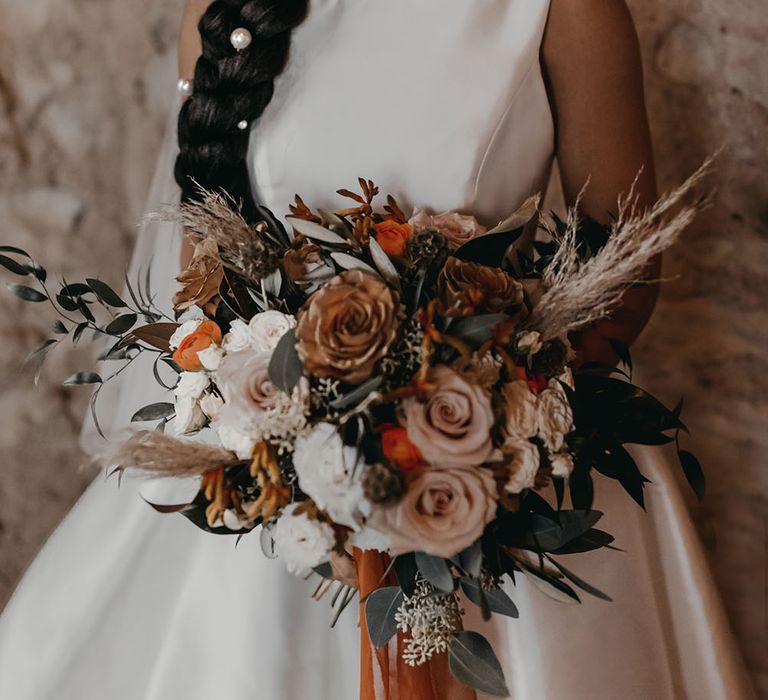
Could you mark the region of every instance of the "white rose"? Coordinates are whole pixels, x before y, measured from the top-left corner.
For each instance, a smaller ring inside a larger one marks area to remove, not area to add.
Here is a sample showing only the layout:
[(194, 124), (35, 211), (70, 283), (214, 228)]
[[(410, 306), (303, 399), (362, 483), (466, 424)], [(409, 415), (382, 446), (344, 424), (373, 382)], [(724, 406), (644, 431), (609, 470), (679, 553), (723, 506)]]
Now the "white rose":
[(273, 309), (253, 316), (249, 324), (252, 347), (259, 352), (269, 352), (273, 351), (282, 337), (290, 330), (296, 326), (296, 319)]
[(331, 526), (326, 523), (311, 519), (304, 513), (296, 515), (294, 512), (299, 504), (290, 504), (283, 510), (274, 527), (273, 534), (275, 545), (279, 556), (283, 559), (288, 570), (295, 574), (302, 574), (306, 571), (330, 560), (331, 553), (335, 545), (335, 535)]
[(565, 435), (573, 430), (573, 414), (563, 389), (556, 379), (552, 379), (545, 390), (538, 396), (537, 413), (538, 431), (548, 450), (552, 453), (560, 452), (563, 448)]
[(215, 394), (209, 393), (201, 398), (199, 405), (203, 412), (212, 420), (217, 420), (221, 414), (224, 404), (223, 400)]
[(209, 347), (197, 353), (198, 359), (205, 370), (210, 371), (216, 371), (220, 365), (225, 353), (221, 348), (215, 345), (210, 345)]
[(360, 462), (361, 458), (357, 450), (352, 447), (345, 446), (335, 427), (328, 423), (320, 423), (309, 433), (296, 439), (293, 460), (301, 489), (312, 498), (318, 507), (326, 512), (335, 523), (358, 530), (364, 519), (370, 512), (370, 504), (364, 497), (362, 483), (363, 466)]
[(507, 467), (509, 478), (504, 488), (508, 493), (517, 494), (535, 485), (536, 476), (540, 466), (540, 456), (538, 447), (528, 440), (520, 440), (512, 438), (506, 441), (502, 449), (507, 462)]
[(207, 422), (207, 418), (200, 408), (199, 401), (195, 398), (186, 397), (175, 400), (175, 417), (173, 421), (173, 431), (178, 435), (182, 435), (194, 432), (200, 430)]
[(208, 376), (203, 373), (197, 372), (182, 372), (174, 389), (174, 393), (177, 399), (183, 399), (187, 398), (198, 399), (210, 385), (210, 380)]
[(550, 461), (553, 469), (552, 476), (562, 478), (568, 478), (573, 470), (574, 464), (572, 455), (568, 453), (562, 452), (550, 456)]
[(236, 428), (225, 424), (218, 424), (214, 427), (223, 447), (235, 453), (238, 459), (247, 460), (252, 458), (256, 440)]
[(229, 331), (222, 341), (222, 345), (225, 351), (229, 353), (235, 353), (243, 351), (247, 349), (251, 346), (251, 332), (249, 326), (241, 320), (237, 319), (231, 323)]
[(573, 373), (570, 367), (566, 367), (561, 374), (557, 379), (566, 385), (573, 390), (575, 390), (575, 382), (574, 378)]
[(202, 318), (194, 318), (183, 322), (179, 327), (178, 327), (169, 340), (169, 347), (173, 350), (177, 349), (185, 338), (195, 332), (204, 319)]
[(539, 332), (535, 331), (527, 331), (517, 335), (517, 346), (519, 351), (533, 355), (534, 355), (542, 349), (543, 343)]
[(538, 429), (537, 422), (537, 397), (530, 389), (526, 381), (518, 380), (507, 384), (502, 389), (502, 393), (506, 406), (506, 415), (505, 430), (508, 437), (512, 438), (525, 439), (533, 437), (537, 434)]

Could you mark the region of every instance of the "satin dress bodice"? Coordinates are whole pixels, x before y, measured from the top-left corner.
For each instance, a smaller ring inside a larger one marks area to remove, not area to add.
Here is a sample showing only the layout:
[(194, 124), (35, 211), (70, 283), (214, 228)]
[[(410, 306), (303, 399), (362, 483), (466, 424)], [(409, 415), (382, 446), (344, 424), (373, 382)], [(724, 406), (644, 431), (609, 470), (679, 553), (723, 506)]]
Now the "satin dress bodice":
[(312, 0), (306, 20), (293, 32), (289, 63), (276, 80), (273, 100), (253, 126), (249, 161), (255, 197), (281, 216), (298, 192), (310, 206), (334, 210), (344, 203), (335, 192), (340, 186), (356, 190), (358, 177), (372, 178), (384, 194), (393, 194), (404, 209), (413, 206), (441, 211), (456, 210), (473, 214), (484, 224), (493, 226), (545, 185), (553, 157), (554, 125), (538, 57), (550, 0)]

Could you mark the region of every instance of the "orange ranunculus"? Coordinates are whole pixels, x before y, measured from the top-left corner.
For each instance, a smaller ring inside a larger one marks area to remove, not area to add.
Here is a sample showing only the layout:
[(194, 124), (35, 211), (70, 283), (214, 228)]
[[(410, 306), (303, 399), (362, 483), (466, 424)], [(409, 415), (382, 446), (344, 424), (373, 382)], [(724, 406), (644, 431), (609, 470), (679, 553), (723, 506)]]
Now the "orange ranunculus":
[(201, 323), (195, 331), (183, 339), (173, 355), (174, 362), (185, 371), (202, 371), (203, 367), (198, 357), (198, 352), (204, 350), (212, 345), (220, 345), (222, 341), (222, 333), (220, 328), (214, 321), (206, 320)]
[(387, 220), (375, 225), (376, 233), (376, 240), (387, 255), (391, 257), (398, 258), (404, 257), (407, 243), (412, 234), (413, 230), (412, 225), (405, 223), (399, 223), (394, 220)]
[(412, 443), (408, 437), (406, 429), (398, 426), (387, 426), (383, 428), (381, 436), (383, 452), (385, 457), (405, 472), (411, 471), (423, 465), (424, 461), (422, 456), (417, 446)]

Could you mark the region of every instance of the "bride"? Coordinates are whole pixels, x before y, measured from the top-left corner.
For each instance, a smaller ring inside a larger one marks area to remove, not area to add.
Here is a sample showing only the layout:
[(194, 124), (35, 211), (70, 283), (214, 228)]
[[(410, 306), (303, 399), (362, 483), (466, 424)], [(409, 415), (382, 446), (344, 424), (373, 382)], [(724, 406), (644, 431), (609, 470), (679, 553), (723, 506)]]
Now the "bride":
[[(587, 215), (604, 220), (642, 168), (636, 188), (645, 204), (656, 200), (656, 190), (637, 39), (623, 0), (215, 0), (189, 0), (183, 24), (180, 58), (182, 96), (175, 174), (184, 197), (194, 196), (195, 183), (225, 190), (245, 202), (248, 214), (257, 200), (280, 215), (298, 191), (315, 207), (333, 209), (328, 192), (368, 176), (403, 204), (471, 212), (491, 226), (545, 186), (556, 156), (566, 199), (571, 204), (589, 179), (580, 207)], [(352, 700), (358, 694), (358, 635), (356, 614), (350, 608), (332, 631), (328, 606), (310, 600), (311, 587), (262, 555), (257, 535), (235, 542), (201, 533), (182, 518), (154, 514), (140, 498), (174, 499), (167, 485), (96, 479), (35, 561), (0, 620), (0, 698), (27, 700), (210, 700), (224, 698)], [(479, 623), (500, 654), (513, 698), (529, 700), (645, 698), (742, 699), (752, 694), (685, 506), (662, 455), (654, 449), (637, 450), (638, 464), (650, 480), (647, 514), (640, 511), (612, 482), (598, 481), (596, 499), (622, 552), (599, 550), (582, 558), (615, 602), (588, 599), (578, 606), (558, 605), (521, 581), (510, 592), (521, 610), (520, 620)], [(649, 286), (634, 290), (614, 317), (582, 334), (579, 351), (590, 360), (613, 361), (609, 337), (632, 343), (653, 311), (656, 289)], [(177, 232), (155, 222), (144, 226), (133, 267), (152, 264), (159, 299), (171, 299), (170, 271), (190, 254)], [(149, 391), (131, 380), (139, 370), (102, 402), (102, 420), (118, 431)], [(179, 197), (168, 185), (176, 150), (169, 140), (160, 161), (150, 207)], [(647, 275), (659, 277), (659, 261)]]

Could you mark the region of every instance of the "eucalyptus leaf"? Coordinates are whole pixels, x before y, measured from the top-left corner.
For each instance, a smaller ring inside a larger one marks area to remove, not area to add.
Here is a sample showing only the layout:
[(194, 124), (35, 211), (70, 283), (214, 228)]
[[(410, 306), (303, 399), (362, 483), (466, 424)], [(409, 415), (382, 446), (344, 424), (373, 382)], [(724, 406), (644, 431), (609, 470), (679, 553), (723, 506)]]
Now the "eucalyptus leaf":
[(347, 394), (342, 396), (330, 403), (331, 407), (337, 410), (343, 410), (355, 405), (363, 400), (370, 394), (375, 391), (384, 383), (384, 376), (379, 376), (371, 379), (362, 384)]
[(114, 319), (106, 326), (105, 331), (108, 334), (115, 336), (121, 336), (132, 328), (138, 320), (136, 314), (132, 313), (118, 316)]
[(56, 295), (57, 303), (66, 311), (70, 312), (74, 312), (78, 310), (78, 306), (77, 302), (73, 300), (73, 298), (65, 294), (60, 293)]
[(69, 332), (67, 328), (61, 320), (56, 320), (53, 325), (53, 332), (57, 334), (65, 335)]
[(269, 377), (273, 385), (287, 394), (291, 394), (303, 375), (303, 367), (296, 346), (296, 336), (295, 329), (290, 329), (279, 341), (272, 355), (268, 370)]
[(71, 376), (64, 381), (63, 384), (68, 386), (73, 385), (82, 385), (101, 384), (103, 380), (98, 374), (91, 372), (80, 372)]
[(10, 253), (24, 256), (28, 258), (32, 258), (31, 257), (28, 252), (20, 248), (12, 246), (4, 245), (0, 247), (0, 253)]
[(15, 284), (6, 284), (8, 289), (19, 298), (25, 301), (37, 303), (48, 301), (48, 297), (44, 294), (28, 286)]
[(482, 565), (483, 554), (481, 540), (477, 541), (461, 552), (458, 556), (459, 565), (469, 575), (476, 578), (480, 576)]
[(21, 276), (27, 276), (31, 274), (31, 270), (27, 265), (20, 263), (13, 259), (4, 255), (0, 255), (0, 265), (14, 274)]
[(519, 612), (516, 606), (509, 596), (502, 589), (486, 590), (482, 589), (479, 582), (475, 579), (464, 577), (460, 580), (461, 589), (469, 600), (479, 606), (481, 606), (483, 596), (489, 608), (493, 612), (512, 618), (519, 618)]
[(348, 241), (332, 231), (314, 222), (294, 217), (286, 217), (293, 227), (296, 233), (306, 236), (307, 238), (334, 245), (349, 246)]
[(559, 562), (551, 558), (547, 558), (564, 576), (581, 589), (590, 594), (600, 599), (610, 602), (613, 600), (606, 594), (585, 581), (569, 570)]
[(341, 267), (346, 270), (350, 270), (359, 269), (379, 277), (379, 273), (372, 267), (355, 256), (345, 253), (335, 252), (337, 253), (331, 253), (331, 258)]
[(594, 528), (563, 546), (552, 552), (554, 554), (571, 554), (587, 552), (609, 546), (614, 541), (614, 537), (608, 533), (596, 528)]
[(97, 279), (87, 279), (86, 281), (89, 287), (101, 301), (110, 306), (117, 308), (122, 308), (127, 306), (126, 302), (107, 284)]
[(369, 245), (372, 259), (378, 270), (386, 281), (393, 286), (400, 289), (400, 277), (397, 270), (389, 257), (374, 237), (369, 238)]
[(449, 661), (449, 668), (453, 676), (464, 685), (477, 691), (498, 697), (508, 697), (509, 693), (501, 665), (488, 641), (481, 635), (475, 632), (463, 631), (457, 634), (448, 647)]
[(89, 323), (86, 321), (78, 324), (72, 336), (72, 342), (76, 344), (78, 343), (82, 335), (87, 328), (89, 328)]
[(459, 339), (475, 347), (478, 347), (493, 337), (493, 332), (495, 328), (501, 324), (510, 320), (508, 315), (501, 313), (496, 313), (492, 314), (482, 314), (461, 319), (452, 325), (450, 331), (450, 335)]
[(160, 402), (145, 406), (134, 414), (131, 419), (131, 422), (146, 422), (165, 419), (174, 413), (175, 409), (173, 403), (164, 402)]
[(568, 585), (549, 575), (542, 571), (531, 568), (526, 568), (525, 572), (528, 576), (529, 581), (544, 594), (557, 601), (568, 604), (580, 604), (580, 599), (574, 590)]
[(44, 284), (47, 279), (47, 271), (40, 264), (33, 260), (32, 259), (27, 267), (30, 273), (37, 279)]
[(415, 593), (416, 585), (416, 578), (419, 570), (416, 564), (415, 555), (411, 552), (395, 557), (393, 565), (399, 584), (406, 596), (411, 597)]
[(704, 474), (698, 459), (689, 451), (679, 450), (678, 455), (680, 462), (687, 480), (694, 491), (699, 501), (704, 498), (706, 490), (706, 484)]
[(445, 559), (427, 554), (422, 552), (415, 553), (415, 560), (419, 571), (426, 580), (438, 590), (447, 593), (454, 591), (454, 580), (449, 567)]
[(365, 615), (367, 628), (372, 644), (378, 648), (384, 647), (397, 632), (397, 623), (394, 615), (404, 600), (403, 590), (397, 585), (376, 590), (368, 596), (365, 605)]

